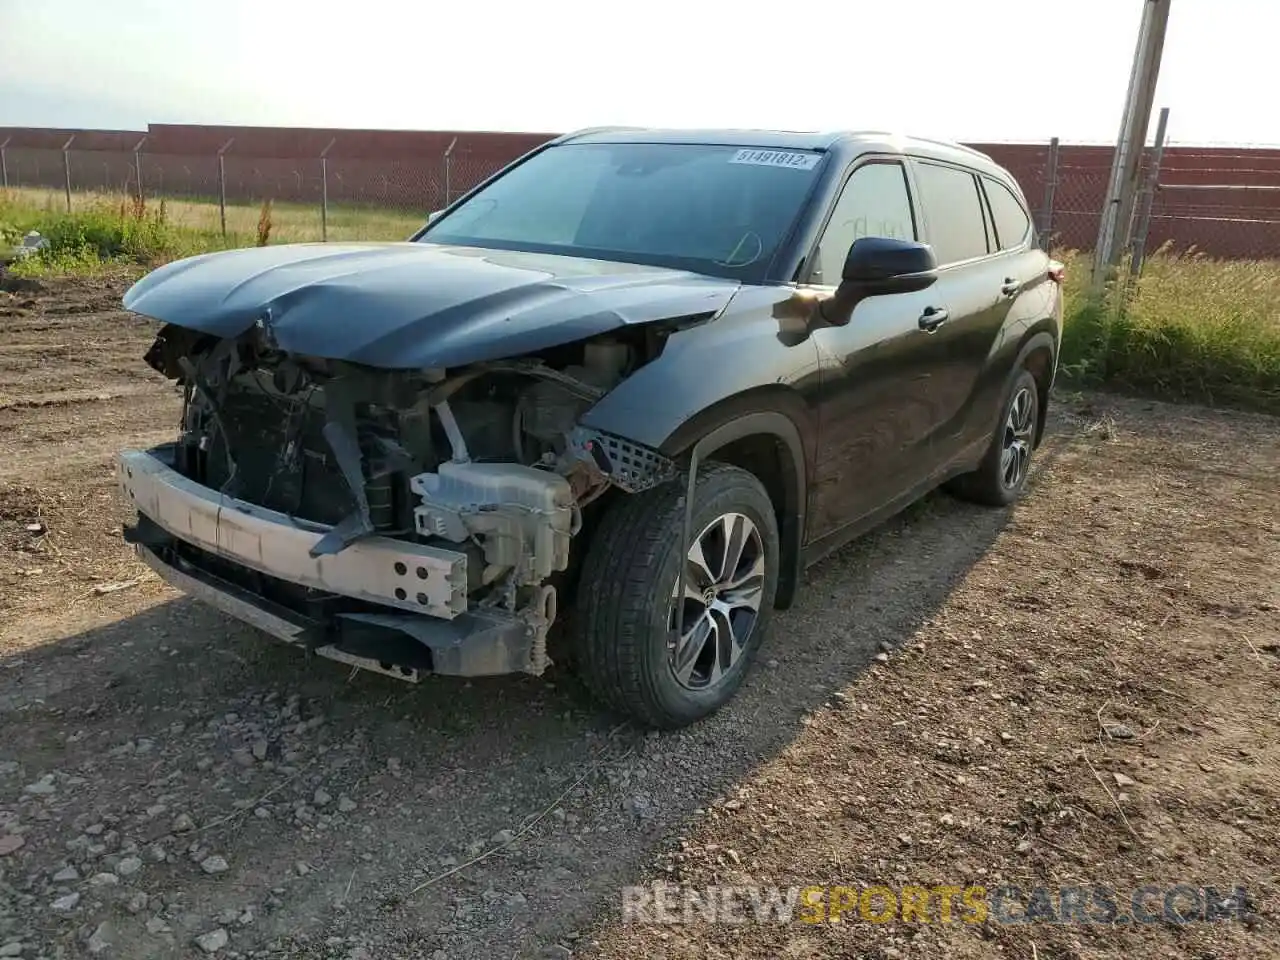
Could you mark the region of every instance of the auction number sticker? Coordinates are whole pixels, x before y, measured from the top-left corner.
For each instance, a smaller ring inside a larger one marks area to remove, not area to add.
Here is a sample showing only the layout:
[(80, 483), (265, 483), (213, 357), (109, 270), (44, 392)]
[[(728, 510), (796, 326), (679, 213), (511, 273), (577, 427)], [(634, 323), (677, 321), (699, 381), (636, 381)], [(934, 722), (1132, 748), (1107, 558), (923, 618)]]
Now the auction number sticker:
[(820, 160), (819, 154), (798, 152), (755, 149), (741, 149), (731, 158), (730, 163), (780, 167), (806, 170), (813, 169)]

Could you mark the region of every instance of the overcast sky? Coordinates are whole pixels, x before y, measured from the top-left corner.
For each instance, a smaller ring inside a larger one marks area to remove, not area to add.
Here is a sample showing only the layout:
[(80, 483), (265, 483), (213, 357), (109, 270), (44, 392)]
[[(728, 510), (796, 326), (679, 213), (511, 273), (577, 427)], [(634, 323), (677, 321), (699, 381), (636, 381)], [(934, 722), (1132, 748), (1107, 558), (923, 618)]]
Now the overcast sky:
[[(417, 2), (256, 0), (0, 0), (0, 124), (137, 129), (158, 122), (555, 132), (599, 124), (885, 129), (967, 140), (1115, 141), (1143, 0), (808, 0), (802, 3), (717, 3), (710, 0)], [(1276, 47), (1280, 39), (1280, 3), (1275, 0), (1174, 0), (1157, 105), (1172, 107), (1171, 138), (1178, 142), (1280, 144)]]

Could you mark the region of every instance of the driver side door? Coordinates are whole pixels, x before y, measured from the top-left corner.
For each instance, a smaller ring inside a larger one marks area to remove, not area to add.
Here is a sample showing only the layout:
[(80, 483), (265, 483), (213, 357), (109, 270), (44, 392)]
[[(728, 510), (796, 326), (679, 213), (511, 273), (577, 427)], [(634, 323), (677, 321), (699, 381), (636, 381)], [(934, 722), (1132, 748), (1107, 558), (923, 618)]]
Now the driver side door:
[[(944, 412), (937, 401), (929, 332), (922, 328), (921, 318), (946, 309), (934, 287), (915, 292), (870, 297), (858, 303), (845, 326), (821, 326), (812, 333), (820, 361), (819, 434), (815, 490), (811, 508), (811, 538), (816, 540), (873, 515), (917, 491), (936, 469), (930, 439)], [(898, 157), (869, 159), (856, 166), (847, 178), (812, 257), (808, 285), (820, 297), (833, 295), (841, 280), (844, 261), (854, 241), (867, 236), (918, 241), (921, 219), (916, 209), (905, 163)]]

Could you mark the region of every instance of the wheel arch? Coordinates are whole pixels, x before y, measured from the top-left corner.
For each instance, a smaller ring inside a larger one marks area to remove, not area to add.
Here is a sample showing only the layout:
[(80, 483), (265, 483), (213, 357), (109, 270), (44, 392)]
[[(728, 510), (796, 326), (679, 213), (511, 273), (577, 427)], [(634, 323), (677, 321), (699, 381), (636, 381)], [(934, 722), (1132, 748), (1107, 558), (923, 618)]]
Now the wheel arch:
[(1032, 331), (1023, 339), (1013, 369), (1028, 369), (1037, 383), (1038, 403), (1035, 443), (1039, 445), (1044, 433), (1050, 392), (1056, 375), (1058, 342), (1051, 330), (1041, 328)]
[[(751, 472), (766, 488), (777, 516), (782, 554), (775, 606), (784, 609), (792, 603), (799, 585), (808, 489), (809, 455), (800, 426), (785, 409), (796, 403), (807, 410), (802, 400), (782, 387), (733, 398), (685, 422), (662, 444), (662, 453), (687, 464), (689, 489), (693, 487), (699, 465), (708, 458), (738, 466)], [(685, 549), (692, 497), (686, 496)], [(769, 402), (773, 409), (760, 408)]]

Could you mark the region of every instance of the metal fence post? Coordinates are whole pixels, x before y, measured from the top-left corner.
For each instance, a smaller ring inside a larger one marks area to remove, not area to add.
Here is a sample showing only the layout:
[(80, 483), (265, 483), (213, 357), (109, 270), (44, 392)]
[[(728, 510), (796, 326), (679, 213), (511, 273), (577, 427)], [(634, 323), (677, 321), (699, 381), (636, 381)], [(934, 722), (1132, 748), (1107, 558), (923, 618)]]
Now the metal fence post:
[(457, 143), (457, 137), (454, 137), (444, 154), (444, 182), (445, 192), (443, 209), (448, 207), (451, 201), (451, 159), (453, 151)]
[(1130, 277), (1139, 277), (1142, 271), (1154, 198), (1158, 183), (1165, 145), (1169, 108), (1160, 109), (1154, 152), (1149, 170), (1139, 198), (1139, 211), (1132, 241)]
[(322, 181), (321, 210), (321, 222), (322, 242), (327, 242), (328, 206), (327, 161), (327, 155), (329, 151), (336, 143), (336, 138), (331, 138), (329, 143), (320, 154), (321, 176)]
[(137, 196), (140, 208), (145, 202), (145, 195), (142, 174), (142, 150), (148, 137), (143, 136), (134, 149), (134, 161), (135, 173), (137, 184)]
[(1059, 148), (1059, 138), (1054, 137), (1050, 140), (1045, 180), (1045, 186), (1041, 217), (1040, 232), (1045, 241), (1047, 251), (1053, 227), (1055, 195), (1058, 182)]
[(0, 183), (6, 191), (9, 187), (6, 149), (12, 138), (11, 136), (5, 139), (0, 145)]
[(219, 196), (219, 206), (221, 230), (221, 234), (224, 240), (227, 234), (226, 219), (226, 184), (224, 155), (234, 142), (234, 137), (226, 142), (217, 152), (218, 162)]
[(71, 186), (70, 155), (70, 148), (75, 138), (74, 134), (62, 147), (65, 184), (66, 208), (69, 214), (72, 209)]

